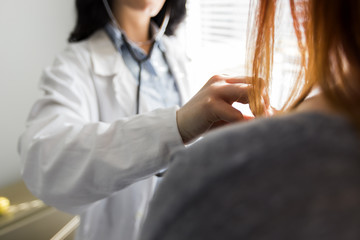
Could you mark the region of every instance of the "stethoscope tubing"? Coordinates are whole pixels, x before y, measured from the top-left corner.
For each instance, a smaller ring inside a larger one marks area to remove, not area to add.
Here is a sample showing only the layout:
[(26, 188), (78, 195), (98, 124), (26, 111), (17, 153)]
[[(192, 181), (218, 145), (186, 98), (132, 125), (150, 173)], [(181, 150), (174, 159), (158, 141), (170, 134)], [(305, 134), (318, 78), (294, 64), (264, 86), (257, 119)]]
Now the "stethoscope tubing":
[[(107, 0), (103, 0), (104, 5), (107, 12), (110, 18), (113, 23), (120, 31), (125, 45), (129, 52), (131, 56), (137, 63), (139, 68), (138, 79), (138, 83), (136, 95), (136, 114), (139, 114), (140, 94), (141, 86), (141, 82), (142, 64), (146, 61), (151, 58), (152, 52), (155, 45), (156, 41), (160, 39), (164, 34), (170, 18), (170, 11), (171, 10), (167, 9), (165, 14), (164, 19), (158, 32), (155, 36), (152, 43), (148, 54), (143, 58), (139, 58), (135, 53), (126, 36), (121, 29), (114, 16), (109, 5)], [(167, 60), (165, 54), (166, 53), (162, 53), (166, 61)], [(176, 77), (173, 75), (172, 73), (173, 77)]]
[(137, 63), (139, 68), (138, 77), (138, 83), (136, 95), (136, 114), (139, 114), (139, 106), (140, 98), (141, 82), (142, 64), (146, 61), (151, 58), (152, 52), (155, 45), (155, 43), (152, 43), (148, 54), (143, 58), (139, 58), (135, 53), (133, 49), (127, 39), (125, 35), (125, 34), (122, 33), (122, 37), (125, 45), (129, 52), (131, 56)]

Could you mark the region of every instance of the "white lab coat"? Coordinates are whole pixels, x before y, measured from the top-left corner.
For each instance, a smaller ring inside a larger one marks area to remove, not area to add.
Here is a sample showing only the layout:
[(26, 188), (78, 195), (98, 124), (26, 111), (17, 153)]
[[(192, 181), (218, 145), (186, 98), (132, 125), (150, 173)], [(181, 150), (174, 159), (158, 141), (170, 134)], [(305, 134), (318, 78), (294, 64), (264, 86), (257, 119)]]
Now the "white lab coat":
[[(144, 101), (140, 101), (140, 112), (145, 113), (135, 117), (137, 81), (125, 65), (121, 57), (104, 31), (100, 30), (86, 41), (72, 44), (62, 53), (58, 55), (53, 65), (45, 70), (40, 87), (46, 94), (37, 101), (32, 109), (24, 132), (19, 141), (19, 149), (23, 166), (22, 172), (24, 180), (32, 193), (48, 204), (64, 211), (81, 215), (81, 225), (78, 231), (78, 239), (95, 240), (130, 240), (135, 239), (158, 179), (154, 174), (167, 167), (170, 153), (177, 147), (184, 147), (176, 125), (176, 108), (151, 110)], [(178, 46), (172, 45), (173, 39), (164, 37), (168, 60), (180, 90), (183, 102), (188, 100), (190, 90), (186, 73), (184, 57)]]

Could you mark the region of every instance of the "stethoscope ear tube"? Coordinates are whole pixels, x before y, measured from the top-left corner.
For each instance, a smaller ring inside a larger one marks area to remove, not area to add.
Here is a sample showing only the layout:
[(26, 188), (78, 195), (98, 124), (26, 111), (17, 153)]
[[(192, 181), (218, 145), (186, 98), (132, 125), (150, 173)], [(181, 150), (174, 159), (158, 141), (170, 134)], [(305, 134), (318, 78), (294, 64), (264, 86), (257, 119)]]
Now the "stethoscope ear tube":
[[(156, 41), (160, 39), (165, 33), (166, 29), (170, 19), (170, 10), (169, 6), (166, 10), (164, 18), (159, 30), (153, 37), (153, 41)], [(122, 32), (120, 27), (111, 9), (107, 0), (103, 0), (103, 3), (106, 11), (110, 19), (115, 26)]]
[(150, 58), (156, 41), (160, 40), (160, 39), (165, 33), (168, 24), (170, 19), (170, 8), (167, 8), (166, 11), (164, 18), (159, 30), (153, 37), (153, 41), (150, 48), (149, 53), (143, 58), (142, 59), (137, 56), (136, 55), (128, 40), (126, 36), (121, 29), (121, 28), (115, 18), (109, 5), (107, 0), (103, 0), (103, 3), (108, 14), (110, 18), (113, 23), (120, 31), (125, 45), (129, 52), (131, 56), (137, 63), (139, 68), (138, 79), (138, 84), (136, 96), (136, 114), (139, 114), (140, 91), (141, 85), (141, 81), (142, 63), (143, 63)]

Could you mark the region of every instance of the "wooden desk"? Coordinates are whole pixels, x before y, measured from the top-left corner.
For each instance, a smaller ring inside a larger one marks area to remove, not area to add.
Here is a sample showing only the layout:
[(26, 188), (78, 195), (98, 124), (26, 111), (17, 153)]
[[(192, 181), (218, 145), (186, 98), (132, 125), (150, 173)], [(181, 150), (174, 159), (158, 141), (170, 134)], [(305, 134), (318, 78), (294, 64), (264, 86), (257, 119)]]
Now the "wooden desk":
[[(23, 182), (21, 181), (4, 188), (0, 190), (0, 196), (4, 196), (10, 200), (11, 205), (16, 205), (24, 203), (17, 211), (11, 214), (0, 216), (0, 240), (20, 240), (24, 239), (29, 240), (49, 240), (53, 236), (68, 222), (73, 218), (73, 216), (59, 211), (51, 207), (45, 205), (41, 203), (35, 206), (25, 203), (30, 203), (35, 200), (37, 200), (28, 190)], [(67, 240), (73, 239), (73, 234), (67, 238)]]

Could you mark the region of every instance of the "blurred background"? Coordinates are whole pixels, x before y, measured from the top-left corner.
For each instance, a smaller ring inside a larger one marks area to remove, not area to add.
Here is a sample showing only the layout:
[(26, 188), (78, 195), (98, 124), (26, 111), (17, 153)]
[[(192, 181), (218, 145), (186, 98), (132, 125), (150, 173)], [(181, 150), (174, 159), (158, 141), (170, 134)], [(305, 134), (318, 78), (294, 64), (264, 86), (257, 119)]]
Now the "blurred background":
[(66, 46), (66, 40), (75, 20), (74, 17), (74, 0), (53, 1), (41, 0), (20, 0), (16, 1), (8, 0), (2, 0), (0, 4), (0, 69), (1, 83), (0, 94), (1, 121), (0, 128), (1, 136), (0, 167), (0, 188), (20, 179), (20, 164), (17, 152), (17, 140), (19, 136), (24, 129), (24, 125), (26, 118), (31, 106), (40, 93), (37, 87), (43, 68), (51, 63), (54, 56)]
[[(45, 0), (2, 0), (0, 4), (0, 73), (2, 85), (0, 89), (0, 106), (2, 114), (0, 128), (1, 137), (0, 146), (0, 195), (10, 198), (11, 203), (18, 206), (15, 210), (20, 213), (14, 216), (0, 217), (0, 239), (22, 239), (17, 235), (10, 235), (16, 230), (27, 234), (31, 230), (33, 238), (25, 239), (45, 239), (68, 222), (72, 217), (45, 206), (29, 193), (21, 180), (20, 167), (20, 162), (17, 152), (17, 139), (24, 129), (27, 116), (32, 105), (41, 93), (37, 87), (43, 68), (51, 64), (56, 54), (63, 50), (67, 44), (67, 38), (75, 23), (75, 13), (74, 0), (51, 1)], [(178, 36), (182, 40), (191, 63), (191, 67), (193, 74), (194, 90), (198, 89), (214, 74), (226, 73), (240, 75), (245, 75), (245, 65), (246, 43), (249, 8), (249, 0), (188, 0), (187, 6), (188, 10), (187, 18), (178, 31)], [(296, 66), (296, 42), (291, 30), (291, 22), (283, 22), (279, 31), (284, 32), (275, 56), (275, 76), (277, 85), (273, 88), (271, 102), (275, 107), (280, 106), (286, 97), (289, 82), (283, 80), (289, 77)], [(43, 214), (39, 224), (53, 222), (54, 228), (48, 227), (47, 235), (33, 235), (43, 230), (27, 225), (34, 220), (22, 221), (27, 216), (36, 216), (39, 212)], [(290, 13), (285, 10), (278, 15), (280, 19)], [(14, 223), (18, 223), (24, 221), (16, 228), (10, 226)], [(19, 207), (22, 202), (26, 204)]]
[(1, 83), (0, 92), (1, 99), (0, 104), (1, 113), (0, 135), (1, 133), (0, 148), (0, 195), (10, 199), (9, 213), (1, 214), (6, 207), (6, 200), (0, 198), (0, 239), (4, 240), (11, 239), (49, 239), (57, 233), (65, 224), (71, 220), (72, 216), (58, 211), (45, 205), (29, 193), (21, 180), (20, 169), (20, 162), (17, 152), (17, 140), (24, 128), (24, 124), (31, 106), (40, 93), (37, 88), (43, 68), (51, 63), (55, 55), (66, 46), (66, 40), (74, 22), (74, 0), (55, 1), (39, 0), (20, 0), (16, 1), (8, 0), (1, 0), (0, 5), (0, 79)]

